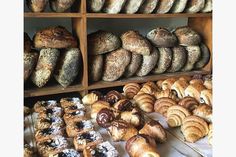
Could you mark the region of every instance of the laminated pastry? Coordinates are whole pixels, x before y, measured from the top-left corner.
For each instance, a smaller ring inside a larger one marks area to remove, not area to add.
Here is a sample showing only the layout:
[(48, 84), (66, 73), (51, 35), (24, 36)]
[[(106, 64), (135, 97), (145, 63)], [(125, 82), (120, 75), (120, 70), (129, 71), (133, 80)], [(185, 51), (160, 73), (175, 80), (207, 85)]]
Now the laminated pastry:
[(144, 93), (142, 94), (140, 94), (133, 97), (135, 98), (133, 98), (138, 107), (143, 111), (147, 113), (153, 112), (154, 102), (155, 104), (155, 98), (152, 96), (148, 94)]
[(156, 83), (157, 87), (160, 89), (162, 89), (162, 82), (165, 80), (158, 80)]
[(49, 157), (80, 157), (80, 153), (73, 149), (66, 149), (62, 150), (62, 151), (55, 154), (55, 153), (49, 155)]
[(35, 125), (35, 129), (38, 130), (40, 130), (48, 128), (63, 128), (65, 125), (63, 119), (60, 117), (47, 117), (45, 118), (37, 118)]
[(184, 26), (182, 27), (178, 27), (174, 32), (174, 33), (177, 37), (179, 41), (179, 44), (183, 46), (190, 46), (199, 45), (201, 41), (201, 38), (199, 34), (189, 27), (188, 26)]
[(56, 100), (50, 100), (46, 101), (37, 101), (34, 106), (34, 111), (38, 113), (46, 110), (47, 109), (57, 107), (58, 105)]
[(73, 143), (74, 145), (76, 150), (79, 151), (83, 151), (86, 147), (90, 147), (98, 144), (102, 142), (103, 140), (103, 139), (100, 133), (95, 131), (86, 131), (88, 132), (79, 133), (75, 138), (74, 136)]
[(157, 28), (151, 31), (147, 34), (147, 37), (151, 42), (154, 46), (159, 47), (174, 47), (177, 43), (177, 37), (168, 30), (165, 28), (161, 27), (157, 27)]
[(64, 87), (66, 87), (70, 85), (75, 79), (79, 72), (79, 69), (81, 61), (81, 57), (80, 50), (77, 48), (71, 48), (66, 50), (63, 52), (59, 59), (59, 61), (56, 67), (54, 75), (55, 79)]
[(156, 13), (159, 14), (164, 14), (169, 12), (175, 1), (176, 0), (159, 0), (157, 7)]
[(98, 101), (94, 103), (91, 105), (91, 117), (92, 119), (96, 119), (98, 113), (101, 109), (106, 108), (110, 108), (110, 104), (108, 102), (102, 101)]
[(204, 119), (206, 122), (211, 123), (212, 121), (212, 107), (208, 105), (204, 104), (199, 105), (196, 109), (193, 110), (193, 114)]
[(140, 94), (144, 93), (148, 94), (153, 95), (158, 91), (160, 90), (154, 82), (149, 81), (145, 83), (144, 83), (142, 87), (138, 93), (136, 94)]
[(176, 93), (169, 89), (164, 90), (158, 91), (154, 93), (155, 98), (158, 99), (165, 97), (170, 98), (177, 101), (180, 99), (178, 98)]
[(200, 101), (200, 97), (201, 91), (206, 89), (203, 84), (197, 83), (193, 83), (195, 84), (190, 84), (185, 90), (185, 96), (189, 96), (194, 97), (199, 103)]
[(90, 13), (91, 12), (100, 12), (106, 0), (88, 0), (87, 3), (87, 7)]
[(129, 139), (126, 143), (125, 148), (128, 153), (130, 157), (160, 157), (159, 153), (157, 151), (156, 147), (157, 147), (156, 143), (154, 139), (147, 135), (142, 134), (138, 134)]
[(113, 51), (107, 54), (106, 54), (104, 62), (103, 73), (102, 79), (105, 81), (114, 81), (120, 78), (124, 73), (126, 68), (129, 64), (131, 59), (131, 53), (128, 51), (122, 48), (119, 49), (114, 51)]
[(118, 0), (120, 1), (114, 0), (106, 0), (103, 8), (103, 12), (110, 14), (118, 14), (121, 10), (125, 4), (127, 0)]
[(157, 49), (154, 47), (153, 47), (150, 55), (143, 55), (142, 58), (142, 63), (136, 72), (136, 75), (141, 77), (144, 76), (148, 75), (155, 67), (159, 58), (159, 53), (158, 49)]
[(162, 90), (171, 89), (172, 86), (176, 81), (178, 79), (174, 78), (169, 78), (165, 80), (162, 82)]
[(52, 26), (54, 27), (49, 27), (41, 30), (36, 33), (34, 37), (34, 44), (35, 48), (54, 48), (58, 49), (63, 48), (76, 48), (77, 46), (77, 42), (75, 38), (73, 36), (65, 27), (61, 26)]
[(133, 105), (130, 100), (126, 99), (122, 99), (120, 100), (113, 105), (113, 108), (117, 110), (122, 112), (123, 111), (131, 111), (133, 109)]
[(212, 6), (213, 8), (212, 4), (212, 0), (205, 0), (205, 4), (204, 8), (199, 12), (201, 12), (205, 13), (212, 12)]
[(169, 107), (167, 111), (167, 122), (170, 127), (176, 127), (181, 126), (183, 121), (186, 117), (191, 115), (191, 114), (188, 109), (187, 109), (182, 106), (178, 105), (174, 105), (170, 107)]
[(139, 9), (139, 11), (138, 12), (142, 14), (151, 14), (155, 9), (157, 5), (159, 0), (145, 0)]
[(64, 12), (72, 6), (75, 1), (76, 0), (50, 0), (49, 3), (50, 1), (50, 6), (53, 11), (58, 12)]
[(56, 64), (60, 54), (60, 52), (56, 49), (46, 48), (48, 49), (41, 49), (38, 60), (35, 70), (32, 72), (31, 79), (34, 84), (39, 87), (43, 87), (49, 80), (53, 74), (54, 70), (56, 66)]
[(128, 78), (128, 77), (132, 77), (137, 71), (138, 69), (142, 64), (142, 59), (143, 59), (142, 55), (137, 54), (133, 53), (131, 55), (131, 60), (129, 64), (126, 68), (124, 75), (124, 76)]
[(212, 90), (210, 89), (204, 89), (206, 90), (202, 90), (200, 94), (200, 101), (201, 103), (205, 103), (210, 106), (212, 106)]
[(89, 61), (88, 59), (89, 65), (88, 64), (89, 70), (88, 72), (89, 74), (89, 81), (92, 82), (96, 82), (101, 80), (102, 79), (103, 69), (103, 65), (104, 59), (103, 55), (92, 55), (94, 56), (89, 56)]
[(77, 103), (73, 105), (68, 107), (64, 108), (64, 112), (66, 113), (70, 113), (74, 112), (78, 110), (84, 110), (85, 111), (86, 110), (84, 105), (80, 103)]
[(211, 146), (212, 145), (213, 131), (213, 124), (211, 124), (213, 123), (209, 124), (209, 129), (208, 138), (208, 142)]
[(151, 71), (155, 74), (160, 74), (165, 72), (171, 65), (173, 52), (172, 51), (170, 48), (158, 48), (159, 52), (159, 59), (157, 61), (156, 67)]
[(187, 57), (188, 55), (186, 63), (182, 69), (180, 70), (183, 71), (191, 71), (194, 67), (194, 65), (198, 62), (201, 57), (201, 50), (199, 46), (187, 46), (189, 47), (185, 47), (187, 51)]
[(187, 59), (187, 53), (188, 53), (186, 49), (184, 47), (180, 46), (175, 46), (177, 47), (173, 47), (172, 50), (173, 53), (172, 58), (172, 62), (170, 66), (167, 71), (168, 72), (175, 72), (179, 71), (185, 66)]
[(185, 11), (188, 13), (196, 13), (203, 9), (205, 5), (205, 0), (190, 0), (192, 1), (188, 1)]
[(30, 53), (31, 51), (32, 42), (30, 38), (26, 32), (24, 32), (24, 53)]
[(58, 117), (62, 117), (63, 113), (63, 112), (62, 108), (58, 107), (54, 107), (52, 108), (48, 108), (45, 110), (40, 112), (38, 115), (39, 118), (45, 118)]
[(87, 105), (91, 105), (100, 99), (101, 99), (101, 97), (98, 93), (92, 92), (88, 94), (83, 97), (82, 100), (83, 104)]
[(210, 59), (211, 55), (209, 50), (207, 46), (203, 43), (202, 42), (200, 46), (201, 52), (201, 56), (198, 62), (196, 62), (194, 66), (195, 66), (196, 69), (200, 69), (205, 67), (208, 63)]
[(184, 136), (186, 141), (189, 142), (193, 143), (197, 141), (207, 135), (209, 131), (208, 124), (201, 118), (197, 116), (187, 116), (183, 121), (183, 123), (181, 127), (181, 130)]
[(140, 85), (136, 83), (130, 83), (126, 84), (123, 88), (124, 96), (125, 94), (126, 98), (131, 99), (136, 95), (137, 95), (137, 94), (140, 90)]
[(48, 0), (27, 0), (27, 5), (29, 9), (33, 12), (43, 12), (45, 9), (48, 2)]
[(112, 145), (107, 141), (104, 142), (90, 147), (86, 147), (83, 151), (83, 156), (86, 157), (119, 157), (119, 154), (115, 147)]
[(130, 111), (125, 111), (121, 112), (120, 117), (121, 120), (123, 120), (129, 124), (133, 125), (134, 127), (139, 128), (143, 126), (144, 124), (144, 118), (142, 114), (135, 108)]
[(199, 106), (199, 102), (194, 98), (189, 96), (187, 96), (183, 98), (178, 102), (178, 106), (179, 105), (187, 109), (191, 112), (196, 108)]
[(66, 98), (61, 98), (60, 103), (60, 104), (62, 108), (66, 108), (70, 106), (72, 106), (78, 103), (82, 103), (81, 102), (80, 98), (76, 97), (70, 97), (72, 98), (68, 97)]
[(166, 142), (167, 140), (167, 134), (165, 130), (161, 124), (158, 121), (152, 120), (148, 122), (147, 122), (141, 130), (139, 130), (139, 134), (144, 134), (149, 136), (155, 139), (157, 142), (162, 143)]
[(138, 134), (138, 130), (133, 126), (130, 124), (129, 124), (122, 120), (113, 120), (115, 121), (111, 122), (111, 125), (107, 128), (108, 132), (111, 136), (111, 137), (115, 142), (120, 141), (126, 141), (133, 136)]
[(141, 5), (142, 5), (145, 0), (128, 0), (125, 4), (124, 9), (123, 7), (122, 11), (127, 14), (132, 14), (136, 13), (139, 9)]
[(152, 51), (152, 47), (148, 40), (143, 37), (138, 31), (133, 31), (131, 30), (126, 32), (121, 35), (122, 45), (123, 48), (133, 53), (144, 55), (150, 55)]
[(46, 141), (51, 139), (57, 136), (63, 136), (64, 133), (62, 129), (57, 127), (51, 127), (53, 128), (48, 128), (37, 130), (35, 133), (35, 140), (38, 142)]
[(162, 97), (164, 98), (161, 98), (157, 100), (156, 101), (154, 105), (154, 109), (156, 113), (157, 112), (161, 114), (165, 117), (167, 117), (167, 112), (168, 108), (172, 106), (177, 105), (177, 102), (170, 98)]
[(175, 94), (176, 92), (177, 97), (181, 99), (185, 97), (185, 93), (184, 92), (187, 87), (188, 87), (189, 83), (184, 79), (180, 79), (176, 81), (175, 81), (173, 85), (171, 87), (171, 92), (172, 90)]
[(106, 101), (111, 105), (115, 104), (115, 103), (124, 98), (124, 96), (122, 94), (115, 90), (111, 90), (113, 91), (109, 91), (105, 96), (105, 101)]
[(94, 127), (91, 121), (89, 120), (82, 120), (80, 121), (75, 121), (71, 123), (66, 126), (66, 132), (69, 138), (70, 137), (75, 137), (82, 133), (89, 131), (95, 130), (94, 129)]
[(182, 13), (184, 10), (187, 4), (188, 0), (175, 0), (175, 1), (170, 11), (172, 13)]
[(115, 120), (116, 116), (113, 110), (108, 108), (102, 108), (97, 114), (96, 121), (99, 126), (105, 128), (109, 127), (112, 121)]
[(24, 53), (24, 81), (28, 81), (27, 80), (31, 74), (34, 69), (38, 59), (38, 53), (36, 52), (33, 52), (29, 53)]
[(121, 43), (120, 38), (113, 34), (113, 33), (105, 31), (100, 30), (98, 31), (97, 31), (88, 35), (88, 53), (91, 55), (97, 55), (102, 54), (113, 51), (121, 47)]
[(63, 117), (64, 120), (67, 125), (76, 121), (79, 121), (87, 119), (85, 116), (85, 111), (83, 110), (76, 110), (76, 111), (68, 113), (65, 113)]

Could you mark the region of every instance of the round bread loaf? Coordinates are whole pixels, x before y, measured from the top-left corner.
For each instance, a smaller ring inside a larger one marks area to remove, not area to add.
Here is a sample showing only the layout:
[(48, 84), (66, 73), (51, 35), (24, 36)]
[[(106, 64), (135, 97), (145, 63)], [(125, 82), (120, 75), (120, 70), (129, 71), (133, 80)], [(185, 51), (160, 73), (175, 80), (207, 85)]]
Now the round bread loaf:
[(27, 0), (27, 5), (29, 9), (33, 12), (43, 12), (45, 9), (48, 2), (48, 0)]
[(73, 48), (77, 47), (77, 42), (76, 40), (69, 31), (65, 28), (61, 26), (56, 26), (54, 27), (49, 27), (39, 31), (35, 34), (34, 39), (34, 44), (35, 48), (58, 48), (56, 49), (63, 48)]
[(105, 0), (88, 0), (87, 3), (87, 7), (90, 13), (91, 12), (100, 12), (105, 2)]
[(185, 11), (188, 13), (196, 13), (203, 9), (205, 5), (205, 0), (189, 0), (186, 7)]
[(106, 0), (104, 5), (103, 10), (105, 13), (112, 14), (118, 14), (121, 10), (125, 4), (126, 2), (126, 0)]
[(177, 46), (173, 48), (172, 49), (173, 54), (172, 59), (172, 61), (171, 65), (167, 71), (168, 72), (176, 72), (182, 69), (185, 64), (187, 60), (187, 52), (185, 48), (181, 46)]
[(187, 56), (187, 61), (185, 65), (181, 70), (182, 71), (191, 71), (194, 67), (195, 63), (198, 62), (201, 56), (201, 50), (199, 46), (189, 46), (187, 47), (186, 47), (188, 58)]
[(31, 44), (32, 42), (30, 38), (27, 33), (24, 32), (24, 53), (29, 53), (31, 50)]
[(36, 52), (32, 52), (30, 53), (24, 53), (24, 81), (28, 81), (27, 80), (31, 74), (34, 69), (37, 62), (38, 57), (38, 53)]
[(147, 34), (147, 38), (151, 41), (154, 46), (159, 47), (174, 47), (177, 43), (177, 37), (166, 29), (161, 27), (159, 27), (151, 31)]
[(50, 0), (50, 6), (53, 11), (58, 12), (64, 12), (72, 6), (75, 1), (76, 0)]
[(131, 53), (128, 51), (122, 48), (119, 49), (114, 51), (113, 51), (107, 54), (106, 54), (105, 58), (104, 67), (104, 71), (102, 79), (105, 81), (114, 81), (120, 78), (124, 73), (126, 68), (130, 62), (131, 58)]
[(89, 78), (90, 82), (93, 82), (100, 81), (102, 77), (103, 69), (103, 55), (96, 55), (94, 56), (89, 56)]
[(160, 56), (159, 54), (159, 60), (157, 62), (156, 66), (153, 70), (154, 75), (155, 74), (159, 74), (163, 73), (170, 67), (172, 59), (172, 50), (169, 48), (158, 48)]
[(212, 10), (212, 0), (205, 0), (205, 5), (203, 9), (202, 8), (201, 12), (205, 13), (213, 11)]
[(133, 76), (136, 72), (142, 63), (142, 55), (137, 54), (133, 53), (131, 53), (131, 60), (129, 64), (126, 68), (124, 75), (124, 76), (128, 78), (129, 77)]
[(199, 60), (195, 65), (196, 70), (197, 69), (200, 69), (206, 66), (210, 59), (211, 55), (209, 50), (207, 46), (203, 43), (202, 42), (200, 46), (201, 50), (201, 56)]
[(177, 37), (179, 41), (179, 44), (183, 46), (190, 46), (199, 45), (201, 41), (201, 38), (199, 34), (189, 27), (187, 26), (183, 26), (185, 27), (178, 27), (174, 32), (174, 33)]
[(143, 4), (141, 6), (138, 12), (144, 14), (149, 14), (153, 12), (157, 6), (159, 0), (145, 0)]
[(109, 52), (110, 52), (119, 48), (120, 46), (121, 48), (121, 43), (120, 38), (113, 34), (114, 33), (99, 30), (99, 31), (93, 33), (88, 35), (88, 52), (90, 55), (94, 55), (103, 54)]
[(129, 14), (133, 14), (137, 12), (141, 5), (143, 4), (144, 0), (128, 0), (125, 5), (122, 11), (125, 13)]
[(122, 42), (122, 47), (127, 50), (132, 52), (135, 53), (143, 55), (150, 55), (151, 51), (152, 51), (152, 47), (148, 40), (146, 39), (136, 31), (128, 31), (123, 34), (122, 34), (121, 38)]
[(175, 13), (182, 13), (184, 10), (187, 4), (188, 0), (175, 0), (175, 2), (173, 6), (172, 7), (170, 12)]
[(142, 63), (138, 70), (137, 69), (136, 75), (142, 77), (140, 76), (145, 76), (149, 74), (156, 65), (159, 57), (159, 53), (157, 49), (154, 46), (151, 53), (151, 54), (147, 56), (148, 55), (144, 56), (143, 55)]
[(176, 0), (159, 0), (157, 7), (157, 9), (156, 13), (160, 14), (164, 14), (169, 12), (175, 1)]

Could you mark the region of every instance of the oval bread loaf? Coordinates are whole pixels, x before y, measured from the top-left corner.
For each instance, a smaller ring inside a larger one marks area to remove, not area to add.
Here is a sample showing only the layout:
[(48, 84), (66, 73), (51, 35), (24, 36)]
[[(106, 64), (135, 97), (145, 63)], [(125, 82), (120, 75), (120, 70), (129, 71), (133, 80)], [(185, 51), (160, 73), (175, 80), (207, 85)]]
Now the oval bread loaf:
[(169, 48), (158, 48), (160, 56), (159, 54), (159, 60), (157, 62), (156, 66), (153, 70), (154, 75), (155, 74), (159, 74), (163, 73), (170, 67), (172, 59), (172, 50)]
[(95, 56), (89, 56), (89, 78), (90, 82), (95, 82), (101, 80), (102, 76), (103, 68), (103, 55), (97, 55)]
[(43, 12), (45, 9), (48, 2), (48, 0), (27, 0), (27, 5), (29, 9), (33, 12)]
[(182, 13), (184, 10), (187, 4), (188, 0), (175, 0), (175, 2), (173, 6), (174, 7), (172, 7), (170, 12), (175, 13)]
[(160, 14), (164, 14), (169, 12), (175, 1), (176, 0), (159, 0), (157, 7), (157, 9), (156, 13)]
[(159, 0), (145, 0), (143, 4), (141, 6), (138, 12), (144, 14), (149, 14), (153, 12), (157, 6)]
[(105, 13), (112, 14), (118, 14), (121, 10), (125, 4), (126, 2), (126, 0), (106, 0), (104, 5), (103, 10)]
[(202, 42), (200, 46), (201, 50), (201, 56), (199, 60), (195, 65), (196, 70), (197, 69), (200, 69), (206, 66), (210, 59), (211, 55), (209, 50), (207, 46), (203, 43)]
[(124, 75), (124, 76), (128, 78), (129, 77), (133, 76), (141, 65), (142, 63), (142, 55), (137, 54), (133, 53), (131, 53), (131, 60), (129, 64), (126, 68)]
[(32, 52), (30, 53), (24, 53), (24, 81), (28, 81), (27, 80), (31, 74), (34, 69), (37, 62), (38, 57), (38, 53), (36, 52)]
[(104, 6), (105, 0), (88, 0), (87, 3), (88, 10), (91, 12), (100, 12), (103, 6)]
[(58, 12), (64, 12), (72, 6), (75, 1), (76, 0), (50, 0), (50, 6), (53, 11)]
[(202, 8), (201, 12), (205, 13), (213, 11), (212, 10), (212, 0), (205, 0), (205, 5), (203, 9)]
[(188, 1), (187, 5), (185, 10), (186, 10), (187, 13), (196, 13), (203, 9), (205, 5), (205, 0), (192, 0)]
[(125, 5), (122, 11), (125, 13), (129, 14), (133, 14), (137, 12), (141, 5), (143, 4), (144, 0), (128, 0)]

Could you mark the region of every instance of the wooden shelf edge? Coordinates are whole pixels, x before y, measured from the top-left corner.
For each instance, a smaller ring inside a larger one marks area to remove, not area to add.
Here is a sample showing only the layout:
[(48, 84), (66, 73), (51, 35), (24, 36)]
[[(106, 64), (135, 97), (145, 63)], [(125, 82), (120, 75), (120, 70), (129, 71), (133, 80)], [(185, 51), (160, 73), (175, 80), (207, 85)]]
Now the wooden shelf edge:
[(41, 17), (48, 18), (54, 18), (52, 17), (59, 18), (69, 18), (74, 17), (81, 18), (82, 16), (82, 14), (80, 13), (53, 13), (55, 12), (51, 13), (52, 12), (48, 13), (45, 12), (41, 13), (25, 12), (24, 15), (24, 17), (28, 17), (35, 18), (33, 17), (38, 18), (43, 18)]

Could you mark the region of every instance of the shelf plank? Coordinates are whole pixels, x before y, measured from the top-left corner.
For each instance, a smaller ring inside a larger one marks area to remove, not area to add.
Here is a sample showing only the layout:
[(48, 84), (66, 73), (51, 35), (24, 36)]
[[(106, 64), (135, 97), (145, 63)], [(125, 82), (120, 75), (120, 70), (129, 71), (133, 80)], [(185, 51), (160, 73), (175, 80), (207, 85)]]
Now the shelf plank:
[(39, 18), (43, 17), (46, 18), (54, 18), (52, 17), (59, 18), (65, 18), (69, 17), (67, 18), (73, 17), (80, 18), (82, 17), (81, 13), (60, 13), (48, 12), (50, 13), (45, 12), (39, 13), (29, 12), (25, 12), (24, 15), (24, 17)]
[(126, 79), (122, 79), (117, 81), (112, 82), (102, 81), (96, 82), (89, 85), (88, 90), (91, 90), (105, 88), (113, 87), (122, 86), (128, 83), (134, 82), (137, 83), (141, 83), (149, 81), (155, 81), (163, 79), (166, 79), (170, 77), (190, 76), (192, 76), (198, 74), (204, 75), (206, 74), (210, 74), (210, 72), (208, 71), (192, 71), (190, 72), (182, 72), (170, 73), (157, 75), (153, 75), (141, 77), (134, 77)]

